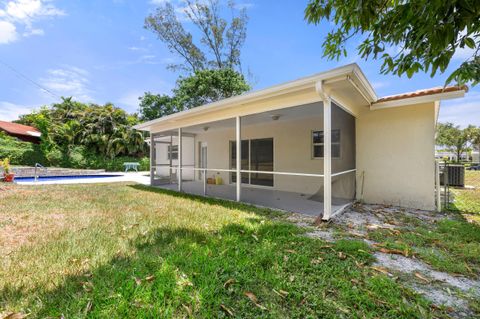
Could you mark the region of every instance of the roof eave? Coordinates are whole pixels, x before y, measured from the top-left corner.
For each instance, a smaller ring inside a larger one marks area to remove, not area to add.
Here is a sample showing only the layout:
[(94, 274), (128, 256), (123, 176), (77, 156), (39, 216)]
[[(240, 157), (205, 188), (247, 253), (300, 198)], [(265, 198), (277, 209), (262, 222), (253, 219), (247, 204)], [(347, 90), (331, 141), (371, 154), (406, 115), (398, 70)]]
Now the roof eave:
[(426, 103), (458, 98), (464, 97), (467, 90), (463, 89), (461, 90), (432, 94), (421, 96), (401, 99), (382, 102), (377, 103), (373, 104), (370, 108), (371, 110), (375, 110), (412, 105)]
[(149, 131), (151, 127), (160, 123), (177, 120), (181, 118), (192, 116), (196, 114), (207, 112), (211, 110), (218, 110), (224, 108), (234, 107), (241, 104), (251, 102), (305, 89), (310, 87), (314, 88), (316, 83), (319, 81), (336, 78), (347, 75), (353, 74), (359, 81), (373, 102), (378, 99), (372, 87), (363, 73), (357, 64), (353, 63), (344, 66), (292, 81), (269, 87), (265, 89), (254, 91), (201, 106), (185, 111), (177, 113), (136, 125), (133, 129)]

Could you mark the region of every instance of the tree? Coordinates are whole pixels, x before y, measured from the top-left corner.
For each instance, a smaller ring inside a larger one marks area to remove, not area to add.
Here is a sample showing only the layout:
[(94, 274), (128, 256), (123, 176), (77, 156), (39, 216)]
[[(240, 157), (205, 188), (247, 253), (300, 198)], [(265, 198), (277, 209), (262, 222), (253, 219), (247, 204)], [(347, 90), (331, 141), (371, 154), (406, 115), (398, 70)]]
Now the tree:
[(471, 136), (471, 142), (475, 149), (476, 148), (480, 153), (480, 127), (475, 127), (477, 128), (472, 129), (470, 136)]
[(177, 80), (176, 86), (173, 90), (173, 96), (154, 94), (147, 92), (140, 99), (140, 106), (139, 111), (141, 120), (146, 121), (155, 119), (181, 111), (241, 94), (251, 89), (243, 75), (231, 69), (213, 69), (198, 71), (191, 76), (181, 77)]
[(181, 64), (170, 64), (170, 68), (183, 70), (190, 73), (212, 68), (216, 69), (231, 68), (241, 72), (241, 63), (240, 59), (241, 49), (246, 39), (246, 26), (248, 18), (245, 9), (239, 9), (233, 0), (228, 2), (228, 6), (232, 13), (230, 22), (220, 16), (219, 0), (183, 0), (184, 8), (182, 13), (198, 30), (200, 35), (199, 44), (194, 44), (193, 34), (186, 29), (179, 20), (176, 8), (168, 1), (158, 7), (155, 13), (148, 16), (145, 20), (145, 28), (154, 32), (168, 47), (170, 51), (178, 56), (183, 60)]
[(471, 50), (471, 54), (447, 79), (447, 83), (454, 81), (460, 84), (472, 81), (475, 86), (480, 80), (480, 2), (476, 0), (417, 0), (395, 1), (373, 0), (357, 1), (335, 0), (310, 0), (305, 11), (305, 17), (309, 23), (318, 24), (324, 19), (335, 23), (335, 27), (327, 35), (323, 44), (324, 56), (333, 59), (346, 54), (346, 42), (354, 36), (363, 36), (362, 41), (357, 49), (360, 56), (366, 59), (370, 58), (382, 60), (381, 73), (392, 73), (400, 76), (406, 73), (409, 78), (418, 71), (429, 72), (432, 78), (438, 70), (443, 73), (447, 68), (454, 54), (460, 49)]
[(145, 92), (144, 96), (139, 97), (140, 103), (139, 111), (140, 115), (140, 120), (144, 121), (148, 121), (178, 112), (177, 105), (174, 103), (173, 98), (167, 95), (153, 94), (150, 92)]
[(475, 127), (471, 126), (461, 130), (460, 126), (456, 126), (452, 123), (446, 122), (448, 123), (438, 123), (437, 127), (436, 144), (447, 147), (451, 151), (456, 153), (457, 157), (457, 161), (459, 161), (462, 153), (468, 150), (469, 143), (472, 138), (472, 133)]
[(177, 87), (173, 90), (174, 96), (174, 100), (178, 110), (184, 110), (210, 103), (234, 96), (250, 90), (250, 86), (246, 82), (243, 75), (231, 69), (221, 69), (217, 70), (202, 70), (189, 77), (181, 78), (177, 81)]
[(104, 105), (86, 104), (75, 101), (71, 98), (62, 98), (61, 103), (56, 103), (49, 107), (43, 107), (37, 112), (21, 116), (18, 122), (23, 124), (32, 125), (40, 129), (42, 133), (42, 149), (48, 158), (50, 154), (59, 160), (61, 165), (61, 159), (69, 159), (77, 150), (82, 150), (90, 155), (112, 158), (120, 155), (137, 156), (145, 153), (146, 145), (142, 133), (131, 128), (140, 120), (135, 116), (129, 115), (123, 110), (110, 103)]

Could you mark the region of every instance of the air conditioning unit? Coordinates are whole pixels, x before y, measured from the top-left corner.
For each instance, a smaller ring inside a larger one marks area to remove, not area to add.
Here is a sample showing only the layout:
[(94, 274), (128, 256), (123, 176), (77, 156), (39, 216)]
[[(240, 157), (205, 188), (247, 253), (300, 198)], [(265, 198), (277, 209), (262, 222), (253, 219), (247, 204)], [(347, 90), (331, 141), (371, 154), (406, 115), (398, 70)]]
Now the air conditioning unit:
[(440, 179), (441, 181), (441, 185), (445, 185), (445, 182), (447, 182), (449, 186), (464, 187), (465, 185), (465, 167), (462, 165), (450, 165), (446, 166), (441, 174)]

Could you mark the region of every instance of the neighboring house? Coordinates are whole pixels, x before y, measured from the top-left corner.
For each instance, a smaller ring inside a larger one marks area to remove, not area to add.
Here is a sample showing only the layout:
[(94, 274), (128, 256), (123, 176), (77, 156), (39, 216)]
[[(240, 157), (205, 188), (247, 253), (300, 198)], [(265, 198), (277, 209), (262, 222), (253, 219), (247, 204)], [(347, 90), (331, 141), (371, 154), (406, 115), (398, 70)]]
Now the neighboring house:
[(40, 143), (40, 139), (41, 135), (40, 131), (33, 127), (5, 121), (0, 121), (0, 130), (11, 136), (23, 141), (27, 142), (36, 143)]
[[(136, 129), (151, 132), (151, 184), (191, 193), (224, 198), (293, 211), (320, 215), (326, 220), (341, 211), (355, 199), (366, 202), (429, 209), (435, 209), (435, 129), (441, 100), (463, 97), (468, 88), (464, 87), (436, 88), (379, 98), (358, 65), (351, 64), (311, 76), (227, 99), (137, 125)], [(223, 185), (212, 185), (214, 177), (223, 179)]]
[[(436, 151), (435, 156), (437, 159), (441, 160), (447, 158), (448, 158), (449, 161), (457, 161), (457, 155), (455, 152), (447, 151)], [(464, 152), (460, 154), (460, 160), (463, 161), (467, 161), (469, 160), (469, 156), (468, 153)]]
[[(480, 162), (479, 153), (478, 151), (474, 151), (467, 153), (468, 152), (463, 152), (460, 156), (460, 161), (466, 161), (466, 162), (470, 161), (473, 163), (478, 163)], [(446, 158), (450, 161), (452, 161), (456, 162), (457, 160), (457, 155), (455, 152), (447, 151), (436, 151), (435, 156), (437, 159), (442, 160)]]
[(480, 163), (480, 152), (478, 151), (473, 151), (472, 154), (472, 162), (475, 163)]

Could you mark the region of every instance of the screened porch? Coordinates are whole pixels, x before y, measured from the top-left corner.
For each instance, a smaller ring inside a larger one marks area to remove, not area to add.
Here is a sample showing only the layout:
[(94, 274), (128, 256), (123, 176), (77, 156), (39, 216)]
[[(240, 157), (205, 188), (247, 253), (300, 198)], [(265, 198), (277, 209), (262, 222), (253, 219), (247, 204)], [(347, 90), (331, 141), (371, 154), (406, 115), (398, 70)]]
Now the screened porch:
[(317, 216), (328, 219), (352, 203), (355, 197), (356, 187), (355, 148), (355, 117), (336, 103), (315, 102), (303, 105), (243, 116), (204, 123), (151, 134), (151, 185), (192, 194), (245, 202), (256, 205)]

